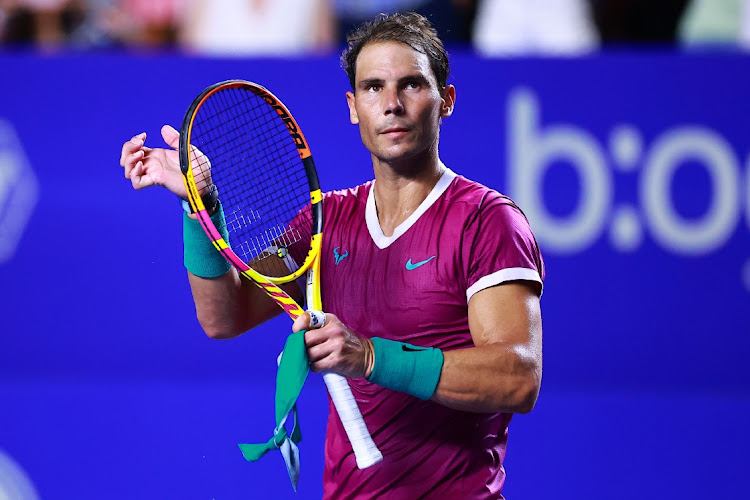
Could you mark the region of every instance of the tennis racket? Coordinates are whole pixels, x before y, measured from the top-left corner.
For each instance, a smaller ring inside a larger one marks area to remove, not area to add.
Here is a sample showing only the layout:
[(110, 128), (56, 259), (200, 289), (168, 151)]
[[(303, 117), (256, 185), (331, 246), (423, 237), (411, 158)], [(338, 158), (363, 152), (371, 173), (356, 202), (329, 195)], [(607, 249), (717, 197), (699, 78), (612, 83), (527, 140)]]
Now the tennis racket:
[[(279, 285), (297, 280), (307, 273), (305, 288), (308, 308), (318, 310), (322, 309), (320, 289), (320, 254), (323, 226), (322, 196), (311, 152), (299, 126), (283, 103), (264, 87), (248, 81), (230, 80), (209, 86), (191, 104), (181, 126), (179, 151), (181, 168), (188, 192), (189, 202), (207, 235), (219, 252), (244, 276), (257, 285), (294, 320), (304, 311)], [(382, 460), (382, 455), (372, 440), (346, 379), (334, 373), (323, 373), (324, 380), (354, 451), (358, 468), (363, 469)], [(212, 221), (200, 196), (212, 185), (217, 186), (232, 247), (222, 237)]]

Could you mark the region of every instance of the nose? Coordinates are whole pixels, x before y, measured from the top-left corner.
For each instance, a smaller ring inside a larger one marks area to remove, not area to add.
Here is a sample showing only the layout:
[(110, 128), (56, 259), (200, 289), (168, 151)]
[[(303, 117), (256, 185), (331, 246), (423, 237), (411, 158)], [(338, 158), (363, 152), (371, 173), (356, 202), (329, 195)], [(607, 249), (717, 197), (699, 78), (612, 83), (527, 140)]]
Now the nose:
[(390, 89), (384, 90), (385, 94), (385, 115), (394, 114), (398, 115), (403, 114), (404, 110), (403, 104), (400, 98), (400, 94), (397, 88)]

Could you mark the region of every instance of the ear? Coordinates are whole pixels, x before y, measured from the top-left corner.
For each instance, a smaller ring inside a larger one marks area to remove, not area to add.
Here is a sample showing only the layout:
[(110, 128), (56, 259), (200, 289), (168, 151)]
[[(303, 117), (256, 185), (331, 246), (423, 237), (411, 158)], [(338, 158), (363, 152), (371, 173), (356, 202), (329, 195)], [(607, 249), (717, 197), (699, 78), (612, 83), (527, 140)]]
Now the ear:
[(359, 120), (355, 105), (356, 101), (356, 98), (353, 92), (350, 91), (346, 92), (347, 103), (349, 107), (350, 117), (350, 122), (353, 124), (358, 124)]
[(443, 92), (442, 101), (440, 112), (442, 118), (448, 117), (452, 115), (455, 103), (456, 94), (455, 91), (455, 87), (452, 85), (447, 85)]

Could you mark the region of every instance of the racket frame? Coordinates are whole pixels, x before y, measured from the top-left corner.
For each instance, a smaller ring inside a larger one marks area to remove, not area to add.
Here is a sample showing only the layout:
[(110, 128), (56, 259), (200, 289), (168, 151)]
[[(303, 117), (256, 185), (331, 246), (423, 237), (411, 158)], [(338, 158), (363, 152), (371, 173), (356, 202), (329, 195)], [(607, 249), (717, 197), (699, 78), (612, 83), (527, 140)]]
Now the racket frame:
[[(322, 194), (317, 173), (308, 144), (300, 128), (284, 104), (263, 86), (242, 80), (227, 80), (209, 86), (193, 101), (186, 114), (181, 128), (179, 154), (181, 167), (190, 205), (204, 229), (219, 252), (242, 274), (256, 282), (278, 285), (294, 281), (305, 273), (320, 254), (323, 224), (322, 211)], [(270, 277), (257, 272), (235, 254), (217, 231), (203, 202), (192, 171), (192, 163), (189, 152), (191, 143), (193, 125), (197, 111), (210, 96), (218, 92), (230, 88), (246, 88), (263, 99), (277, 112), (288, 128), (294, 140), (305, 170), (310, 190), (312, 217), (313, 224), (312, 231), (311, 248), (304, 261), (297, 270), (286, 276), (280, 277)]]

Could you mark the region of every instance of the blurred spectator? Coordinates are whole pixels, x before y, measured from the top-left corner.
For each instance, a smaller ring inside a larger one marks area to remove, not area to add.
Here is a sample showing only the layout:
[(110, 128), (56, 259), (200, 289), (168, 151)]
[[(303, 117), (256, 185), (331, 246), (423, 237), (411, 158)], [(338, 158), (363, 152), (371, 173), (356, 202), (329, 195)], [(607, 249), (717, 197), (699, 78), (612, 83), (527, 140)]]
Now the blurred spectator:
[(693, 0), (685, 13), (679, 28), (679, 37), (683, 44), (691, 46), (734, 46), (739, 45), (747, 49), (750, 48), (750, 0)]
[(84, 7), (81, 1), (75, 0), (0, 0), (0, 45), (27, 45), (31, 44), (41, 48), (49, 48), (59, 46), (80, 23), (83, 18)]
[(129, 45), (148, 46), (154, 47), (174, 45), (179, 41), (177, 37), (182, 23), (182, 15), (189, 0), (121, 0), (110, 5), (114, 10), (110, 11), (108, 20), (114, 37)]
[(473, 41), (475, 49), (481, 54), (489, 56), (535, 54), (572, 55), (596, 49), (598, 42), (595, 27), (585, 0), (481, 0), (478, 5), (474, 27)]
[(5, 14), (5, 22), (0, 24), (0, 42), (6, 45), (37, 44), (45, 47), (60, 46), (96, 47), (115, 44), (129, 46), (169, 46), (175, 43), (181, 20), (180, 15), (186, 0), (0, 0), (0, 6)]
[(345, 36), (351, 29), (381, 13), (414, 11), (428, 17), (446, 45), (472, 45), (482, 55), (574, 55), (590, 51), (601, 45), (644, 43), (673, 43), (679, 41), (688, 46), (742, 46), (750, 50), (750, 0), (0, 0), (0, 46), (33, 46), (45, 49), (64, 46), (84, 48), (113, 46), (184, 48), (191, 52), (212, 55), (252, 55), (283, 56), (333, 52), (346, 43)]
[(593, 8), (594, 18), (600, 34), (602, 45), (616, 44), (649, 43), (672, 43), (676, 41), (677, 26), (684, 11), (690, 0), (590, 0)]
[(69, 42), (73, 45), (85, 48), (91, 48), (111, 45), (119, 42), (116, 27), (117, 21), (123, 17), (119, 10), (115, 4), (115, 0), (87, 0), (86, 7), (82, 21), (78, 27), (69, 35)]
[(330, 0), (192, 0), (186, 11), (181, 37), (183, 47), (191, 51), (216, 55), (287, 55), (326, 51), (331, 49), (334, 43), (333, 17)]
[(345, 41), (346, 34), (361, 23), (372, 19), (380, 13), (389, 13), (413, 11), (430, 0), (333, 0), (335, 18), (337, 23), (337, 33), (341, 40)]

